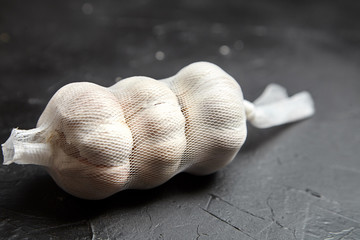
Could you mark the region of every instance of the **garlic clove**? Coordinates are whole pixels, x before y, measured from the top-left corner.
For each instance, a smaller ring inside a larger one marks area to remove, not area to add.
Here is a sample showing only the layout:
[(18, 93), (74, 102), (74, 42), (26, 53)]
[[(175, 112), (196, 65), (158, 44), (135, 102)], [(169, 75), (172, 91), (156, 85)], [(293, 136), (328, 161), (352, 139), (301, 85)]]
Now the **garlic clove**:
[(119, 100), (124, 108), (125, 118), (132, 132), (134, 141), (134, 148), (130, 160), (131, 164), (132, 178), (131, 186), (137, 188), (150, 188), (161, 184), (166, 181), (180, 171), (181, 161), (186, 147), (185, 126), (185, 118), (182, 113), (176, 95), (164, 84), (151, 78), (141, 77), (134, 77), (120, 82), (109, 88)]
[(177, 96), (186, 120), (186, 133), (187, 143), (185, 160), (191, 164), (186, 171), (193, 174), (203, 175), (213, 173), (233, 160), (234, 157), (244, 142), (246, 137), (246, 119), (243, 104), (243, 98), (241, 88), (233, 78), (216, 65), (204, 62), (197, 62), (189, 65), (178, 72), (174, 77), (163, 80)]
[(126, 123), (121, 105), (116, 97), (105, 88), (95, 84), (83, 82), (85, 83), (74, 83), (64, 86), (52, 97), (40, 118), (36, 129), (28, 130), (20, 130), (14, 129), (10, 138), (3, 146), (4, 153), (7, 157), (6, 163), (12, 162), (44, 165), (48, 171), (59, 185), (66, 191), (78, 197), (90, 199), (100, 199), (111, 195), (127, 187), (130, 170), (130, 164), (129, 159), (133, 146), (132, 134)]

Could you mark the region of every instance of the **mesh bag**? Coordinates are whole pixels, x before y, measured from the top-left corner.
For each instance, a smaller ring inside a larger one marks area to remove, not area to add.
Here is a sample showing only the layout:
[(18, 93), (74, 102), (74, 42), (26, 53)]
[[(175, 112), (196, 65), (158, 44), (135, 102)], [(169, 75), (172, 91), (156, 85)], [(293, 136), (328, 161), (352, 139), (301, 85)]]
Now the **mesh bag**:
[[(16, 163), (21, 164), (35, 164), (44, 166), (59, 186), (69, 193), (81, 198), (90, 199), (102, 199), (127, 188), (142, 189), (155, 187), (165, 182), (178, 173), (183, 171), (199, 175), (203, 175), (213, 173), (232, 161), (246, 139), (246, 121), (247, 117), (256, 127), (267, 127), (298, 120), (313, 114), (312, 98), (306, 93), (289, 99), (284, 89), (277, 85), (271, 85), (258, 100), (253, 103), (243, 100), (241, 88), (233, 78), (216, 65), (209, 63), (201, 62), (192, 64), (184, 68), (173, 77), (159, 81), (146, 77), (133, 77), (123, 80), (108, 88), (85, 82), (68, 84), (59, 90), (50, 101), (41, 116), (35, 129), (27, 130), (13, 129), (10, 137), (3, 146), (4, 164)], [(280, 105), (283, 111), (276, 112)], [(275, 112), (276, 118), (270, 117)]]

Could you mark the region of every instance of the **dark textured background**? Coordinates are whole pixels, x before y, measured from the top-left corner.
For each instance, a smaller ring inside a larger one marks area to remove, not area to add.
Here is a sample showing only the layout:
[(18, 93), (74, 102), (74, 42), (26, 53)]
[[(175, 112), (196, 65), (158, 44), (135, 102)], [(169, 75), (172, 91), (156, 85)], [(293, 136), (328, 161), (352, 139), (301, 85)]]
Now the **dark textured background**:
[(313, 118), (297, 123), (260, 131), (249, 126), (249, 135), (246, 143), (232, 164), (210, 176), (200, 177), (181, 174), (156, 189), (144, 191), (127, 190), (102, 201), (87, 201), (74, 198), (59, 189), (45, 171), (35, 166), (0, 166), (0, 239), (246, 239), (326, 239), (330, 240), (349, 239), (360, 239), (360, 58), (360, 4), (358, 0), (330, 1), (291, 1), (285, 0), (265, 1), (207, 1), (201, 0), (165, 1), (93, 1), (86, 3), (82, 1), (9, 1), (0, 0), (0, 139), (3, 143), (8, 137), (12, 127), (33, 128), (48, 100), (62, 86), (73, 81), (90, 81), (106, 86), (114, 84), (116, 79), (139, 75), (162, 78), (175, 74), (180, 68), (194, 61), (205, 60), (219, 65), (239, 81), (247, 99), (254, 100), (268, 83), (275, 82), (286, 86), (291, 94), (304, 90), (311, 91), (318, 111)]

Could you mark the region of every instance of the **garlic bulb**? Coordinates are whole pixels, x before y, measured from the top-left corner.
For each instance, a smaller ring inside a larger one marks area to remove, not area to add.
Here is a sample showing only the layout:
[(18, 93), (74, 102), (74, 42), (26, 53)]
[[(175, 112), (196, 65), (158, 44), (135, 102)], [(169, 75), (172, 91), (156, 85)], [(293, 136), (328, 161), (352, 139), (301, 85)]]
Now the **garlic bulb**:
[[(302, 93), (294, 99), (288, 98), (283, 88), (277, 85), (270, 86), (266, 94), (252, 104), (243, 99), (241, 88), (233, 78), (216, 65), (204, 62), (190, 64), (171, 78), (158, 81), (147, 77), (133, 77), (123, 80), (108, 88), (86, 82), (74, 83), (64, 86), (53, 96), (41, 116), (35, 129), (27, 130), (13, 129), (10, 137), (2, 146), (5, 164), (15, 163), (22, 164), (35, 164), (44, 166), (59, 186), (69, 193), (81, 198), (90, 199), (101, 199), (128, 188), (143, 189), (155, 187), (165, 182), (178, 173), (183, 171), (199, 175), (213, 173), (232, 161), (246, 139), (246, 117), (256, 126), (267, 127), (301, 119), (312, 115), (314, 111), (312, 100), (308, 93)], [(273, 121), (271, 117), (275, 111), (280, 117)], [(271, 102), (271, 106), (264, 106), (263, 101)], [(281, 111), (276, 110), (280, 105), (284, 106)], [(296, 105), (294, 112), (292, 105)]]

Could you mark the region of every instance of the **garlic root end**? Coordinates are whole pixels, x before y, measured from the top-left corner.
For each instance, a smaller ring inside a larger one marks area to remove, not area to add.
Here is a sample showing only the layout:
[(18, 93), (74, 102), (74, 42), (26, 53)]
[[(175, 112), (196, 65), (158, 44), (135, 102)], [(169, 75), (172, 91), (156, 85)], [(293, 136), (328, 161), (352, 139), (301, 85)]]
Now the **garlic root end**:
[(14, 157), (15, 153), (13, 141), (13, 130), (10, 136), (5, 143), (1, 145), (3, 154), (3, 160), (4, 158), (3, 165), (8, 165), (14, 162)]
[(51, 155), (52, 150), (50, 144), (44, 142), (44, 139), (41, 134), (44, 129), (38, 128), (27, 130), (22, 130), (15, 128), (12, 131), (10, 136), (6, 142), (2, 144), (2, 148), (4, 160), (3, 165), (8, 165), (12, 163), (23, 164), (32, 164), (39, 165), (48, 166)]

